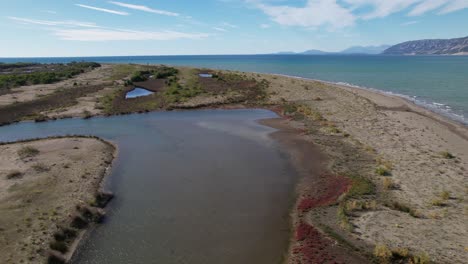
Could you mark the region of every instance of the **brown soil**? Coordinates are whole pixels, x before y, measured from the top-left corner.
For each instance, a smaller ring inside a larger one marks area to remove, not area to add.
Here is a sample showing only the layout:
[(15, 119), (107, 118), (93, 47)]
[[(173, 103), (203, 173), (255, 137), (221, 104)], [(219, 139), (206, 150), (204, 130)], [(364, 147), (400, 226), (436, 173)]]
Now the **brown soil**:
[(164, 79), (152, 79), (142, 82), (136, 82), (135, 81), (134, 86), (139, 87), (155, 92), (161, 92), (166, 86), (165, 82), (167, 81)]

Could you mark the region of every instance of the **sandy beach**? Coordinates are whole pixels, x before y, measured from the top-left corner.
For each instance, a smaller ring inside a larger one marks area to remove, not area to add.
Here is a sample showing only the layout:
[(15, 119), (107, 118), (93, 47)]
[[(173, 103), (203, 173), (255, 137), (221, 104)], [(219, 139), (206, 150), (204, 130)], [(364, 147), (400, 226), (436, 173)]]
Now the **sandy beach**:
[(57, 240), (60, 233), (66, 230), (70, 232), (80, 232), (69, 226), (77, 212), (78, 208), (86, 206), (95, 199), (97, 193), (100, 188), (100, 184), (113, 159), (115, 148), (110, 144), (93, 138), (77, 137), (66, 137), (64, 138), (43, 139), (17, 143), (9, 143), (0, 146), (0, 215), (0, 227), (2, 255), (0, 263), (45, 263), (51, 252), (59, 256), (62, 249), (66, 259), (73, 251), (73, 240), (68, 251), (62, 247), (61, 240)]

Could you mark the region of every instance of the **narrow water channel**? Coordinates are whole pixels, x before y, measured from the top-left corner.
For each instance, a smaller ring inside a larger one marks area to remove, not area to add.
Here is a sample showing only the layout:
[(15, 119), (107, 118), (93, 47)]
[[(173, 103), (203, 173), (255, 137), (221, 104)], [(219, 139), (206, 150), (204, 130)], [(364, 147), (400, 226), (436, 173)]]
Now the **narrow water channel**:
[(88, 119), (72, 119), (41, 123), (21, 123), (0, 128), (0, 141), (11, 141), (19, 139), (69, 134), (92, 134), (114, 142), (119, 146), (119, 155), (106, 182), (106, 187), (115, 193), (116, 197), (107, 208), (108, 216), (105, 223), (99, 226), (89, 234), (73, 259), (73, 263), (189, 263), (194, 264), (225, 263), (245, 263), (268, 264), (280, 262), (287, 249), (289, 236), (289, 209), (293, 200), (296, 173), (279, 147), (267, 135), (275, 130), (258, 124), (255, 120), (276, 117), (274, 113), (264, 110), (205, 110), (203, 111), (167, 112)]

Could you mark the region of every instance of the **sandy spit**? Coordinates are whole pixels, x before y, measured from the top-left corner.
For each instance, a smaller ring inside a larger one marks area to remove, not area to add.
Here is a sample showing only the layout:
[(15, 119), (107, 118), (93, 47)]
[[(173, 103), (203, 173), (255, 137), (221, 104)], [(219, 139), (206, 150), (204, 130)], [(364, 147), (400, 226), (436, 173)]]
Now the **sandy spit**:
[[(108, 170), (116, 152), (116, 148), (111, 144), (94, 138), (76, 137), (63, 137), (65, 138), (42, 139), (38, 140), (0, 145), (0, 249), (0, 263), (44, 263), (49, 251), (49, 245), (53, 240), (53, 234), (58, 231), (58, 226), (66, 225), (76, 210), (76, 206), (87, 204), (93, 200), (104, 176)], [(26, 147), (30, 150), (26, 155), (23, 151)], [(67, 254), (71, 255), (73, 251), (73, 246)]]

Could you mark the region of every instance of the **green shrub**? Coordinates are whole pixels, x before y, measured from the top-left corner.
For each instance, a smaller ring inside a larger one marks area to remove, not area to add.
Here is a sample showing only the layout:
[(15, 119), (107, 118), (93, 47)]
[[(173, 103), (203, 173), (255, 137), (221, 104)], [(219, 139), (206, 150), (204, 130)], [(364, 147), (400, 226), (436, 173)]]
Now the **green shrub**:
[(455, 157), (454, 155), (447, 151), (443, 151), (445, 152), (441, 152), (441, 156), (444, 158), (449, 159), (454, 159)]
[(389, 170), (387, 168), (380, 166), (381, 167), (377, 167), (375, 171), (376, 173), (377, 174), (381, 176), (390, 176), (391, 174)]
[(416, 255), (414, 255), (411, 260), (411, 263), (416, 264), (429, 264), (431, 262), (430, 257), (426, 254), (428, 253), (423, 252)]
[(387, 246), (382, 244), (377, 244), (374, 250), (374, 256), (380, 260), (382, 264), (383, 263), (388, 263), (392, 257), (392, 252)]

